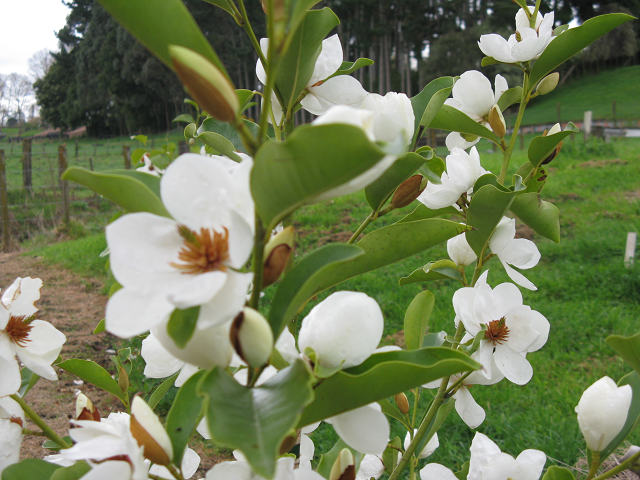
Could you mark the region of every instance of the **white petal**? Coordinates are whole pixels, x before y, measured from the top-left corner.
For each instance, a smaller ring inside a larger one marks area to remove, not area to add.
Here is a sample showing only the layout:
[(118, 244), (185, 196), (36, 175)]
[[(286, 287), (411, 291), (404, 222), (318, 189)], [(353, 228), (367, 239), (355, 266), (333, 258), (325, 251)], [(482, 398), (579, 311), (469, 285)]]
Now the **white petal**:
[(131, 465), (125, 461), (109, 461), (92, 466), (93, 467), (88, 473), (81, 477), (84, 480), (100, 480), (123, 479), (123, 480), (132, 478), (132, 472)]
[(293, 470), (293, 480), (325, 480), (321, 475), (314, 471), (309, 469), (305, 469), (301, 468)]
[(180, 373), (176, 379), (174, 385), (179, 388), (193, 375), (199, 371), (198, 367), (184, 362), (184, 366), (181, 368)]
[[(39, 309), (34, 304), (40, 299), (40, 289), (42, 286), (42, 279), (27, 277), (20, 280), (19, 289), (11, 304), (10, 311), (13, 316), (21, 316), (30, 317)], [(3, 297), (3, 303), (5, 303), (4, 295)]]
[(163, 378), (168, 377), (180, 370), (185, 363), (171, 355), (162, 345), (152, 333), (142, 341), (141, 354), (146, 364), (143, 372), (146, 377), (151, 378)]
[(434, 463), (430, 463), (420, 470), (420, 476), (421, 480), (458, 480), (454, 473), (446, 467), (440, 464)]
[(508, 380), (518, 385), (523, 385), (529, 382), (533, 375), (533, 370), (531, 365), (524, 355), (514, 351), (507, 346), (498, 344), (495, 348), (494, 359), (497, 367), (505, 376)]
[(201, 419), (201, 420), (196, 428), (197, 432), (201, 435), (206, 439), (208, 440), (212, 438), (212, 436), (209, 429), (207, 417), (206, 416)]
[(331, 418), (331, 423), (341, 439), (351, 447), (360, 452), (381, 456), (386, 447), (389, 440), (390, 428), (384, 413), (368, 405)]
[(535, 37), (525, 38), (520, 42), (519, 42), (512, 48), (511, 53), (514, 59), (522, 62), (531, 60), (542, 54), (548, 43), (548, 37), (539, 37), (536, 35)]
[[(256, 75), (261, 83), (266, 86), (267, 80), (266, 72), (260, 59), (258, 59), (256, 65)], [(269, 42), (269, 38), (260, 38), (260, 47), (266, 58)]]
[(508, 63), (515, 63), (516, 59), (512, 56), (510, 47), (507, 41), (501, 35), (496, 34), (481, 35), (478, 45), (481, 51), (486, 55), (492, 57), (501, 62)]
[(504, 92), (508, 90), (508, 85), (507, 81), (503, 76), (498, 74), (495, 78), (495, 97), (494, 103), (497, 104), (501, 97)]
[(533, 352), (538, 350), (545, 345), (549, 335), (550, 328), (550, 324), (548, 320), (539, 312), (532, 309), (529, 313), (532, 327), (539, 333), (539, 335), (535, 342), (527, 348), (527, 352)]
[(489, 246), (492, 252), (497, 255), (501, 253), (504, 248), (514, 239), (516, 231), (515, 223), (515, 219), (511, 219), (507, 217), (503, 217), (497, 225), (489, 242)]
[(336, 34), (322, 41), (322, 49), (315, 65), (313, 73), (309, 81), (307, 86), (311, 87), (317, 82), (325, 79), (337, 71), (342, 64), (343, 56), (342, 46), (338, 34)]
[(454, 396), (456, 400), (455, 407), (456, 411), (462, 419), (470, 428), (474, 429), (483, 423), (486, 416), (484, 409), (477, 403), (469, 391), (467, 387), (461, 387)]
[(237, 269), (241, 269), (248, 260), (252, 252), (254, 240), (252, 224), (247, 223), (241, 215), (235, 211), (231, 211), (229, 216), (231, 220), (227, 226), (229, 234), (229, 265)]
[(341, 75), (330, 79), (318, 86), (314, 87), (309, 87), (309, 93), (301, 102), (303, 108), (313, 114), (318, 115), (324, 115), (332, 106), (339, 105), (344, 105), (359, 108), (367, 94), (361, 84), (356, 78), (346, 75)]
[(286, 327), (282, 332), (280, 336), (275, 344), (275, 347), (279, 352), (285, 361), (290, 364), (294, 363), (296, 359), (300, 358), (300, 354), (297, 349), (295, 345), (295, 338), (291, 332)]
[(66, 340), (65, 335), (48, 322), (40, 320), (35, 320), (30, 323), (31, 329), (28, 336), (28, 341), (23, 348), (27, 350), (32, 354), (42, 356), (50, 352), (55, 351), (56, 358)]
[(511, 308), (523, 306), (523, 299), (520, 290), (514, 285), (510, 283), (504, 283), (497, 286), (493, 291), (494, 297), (496, 301), (496, 312), (500, 317), (506, 314)]
[(456, 132), (452, 132), (446, 136), (445, 142), (447, 149), (451, 150), (454, 148), (460, 148), (464, 150), (471, 147), (475, 145), (480, 141), (480, 137), (476, 138), (476, 140), (470, 142), (464, 139), (460, 133)]
[(509, 264), (521, 269), (528, 269), (537, 265), (541, 257), (541, 255), (535, 243), (526, 239), (512, 239), (500, 253), (500, 259)]
[(514, 282), (523, 287), (533, 291), (537, 291), (537, 287), (523, 275), (512, 268), (505, 262), (502, 262), (504, 268), (507, 274)]
[(228, 461), (226, 462), (218, 463), (207, 473), (206, 480), (252, 480), (252, 472), (248, 463), (239, 461)]
[(463, 108), (462, 111), (468, 115), (476, 121), (480, 120), (489, 113), (494, 104), (494, 95), (490, 81), (480, 72), (475, 70), (471, 70), (463, 73), (453, 87), (452, 96), (460, 102)]
[(313, 458), (315, 450), (315, 446), (312, 440), (308, 436), (303, 434), (300, 438), (300, 454), (305, 455), (310, 458)]
[(142, 334), (168, 319), (175, 307), (162, 296), (144, 296), (138, 292), (124, 287), (112, 295), (107, 304), (106, 311), (106, 330), (120, 338), (130, 338), (136, 335)]
[(222, 324), (236, 317), (243, 307), (246, 301), (246, 296), (253, 277), (253, 273), (241, 273), (229, 270), (226, 276), (226, 281), (224, 285), (211, 300), (201, 305), (200, 313), (198, 319), (198, 329), (203, 329)]
[(500, 449), (496, 444), (485, 435), (477, 431), (471, 443), (470, 451), (471, 453), (468, 479), (478, 480), (483, 479), (485, 469), (494, 459), (496, 455), (501, 455)]
[(506, 324), (509, 329), (507, 343), (512, 350), (520, 353), (529, 351), (528, 348), (537, 340), (539, 333), (533, 328), (531, 310), (529, 306), (522, 305), (511, 309), (505, 315), (506, 320)]
[(428, 183), (426, 188), (418, 198), (418, 200), (430, 209), (436, 209), (445, 208), (454, 204), (459, 198), (462, 192), (457, 189), (449, 180), (448, 175), (445, 171), (441, 177), (442, 185), (437, 185), (432, 183)]
[(544, 452), (533, 449), (528, 449), (521, 452), (516, 459), (517, 465), (514, 478), (518, 478), (518, 480), (538, 480), (540, 477), (544, 468), (547, 458)]

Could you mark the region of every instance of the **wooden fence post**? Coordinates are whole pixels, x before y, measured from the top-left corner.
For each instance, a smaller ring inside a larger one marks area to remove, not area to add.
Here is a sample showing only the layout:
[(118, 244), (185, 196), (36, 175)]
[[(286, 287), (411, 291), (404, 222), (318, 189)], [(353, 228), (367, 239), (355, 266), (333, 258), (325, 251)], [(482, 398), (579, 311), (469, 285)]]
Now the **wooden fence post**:
[(583, 125), (584, 135), (584, 141), (586, 142), (588, 140), (590, 133), (591, 135), (592, 119), (592, 111), (585, 111), (584, 114), (584, 121)]
[(10, 229), (9, 216), (7, 192), (5, 160), (5, 151), (0, 149), (0, 209), (2, 222), (3, 244), (3, 251), (8, 252), (10, 248)]
[(23, 185), (26, 190), (30, 193), (32, 193), (32, 143), (31, 139), (24, 139), (22, 143), (23, 155), (22, 161), (23, 165)]
[(63, 213), (63, 217), (65, 224), (69, 225), (70, 221), (69, 197), (68, 186), (68, 182), (62, 179), (62, 174), (66, 171), (67, 167), (67, 157), (66, 144), (60, 145), (58, 150), (59, 170), (59, 183), (61, 190)]
[(127, 145), (123, 145), (124, 169), (131, 169), (132, 167), (130, 153), (130, 147)]
[(637, 240), (637, 232), (628, 232), (627, 236), (624, 261), (626, 267), (629, 268), (633, 267), (635, 258), (635, 252)]

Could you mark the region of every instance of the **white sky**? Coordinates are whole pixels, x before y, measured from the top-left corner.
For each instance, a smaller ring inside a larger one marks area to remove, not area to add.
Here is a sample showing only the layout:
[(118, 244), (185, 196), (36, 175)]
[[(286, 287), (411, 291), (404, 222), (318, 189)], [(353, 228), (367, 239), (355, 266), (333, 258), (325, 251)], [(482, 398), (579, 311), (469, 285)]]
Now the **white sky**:
[(59, 0), (0, 0), (0, 17), (1, 21), (0, 34), (0, 74), (8, 74), (13, 72), (28, 74), (28, 59), (39, 50), (46, 49), (57, 52), (58, 44), (55, 32), (62, 28), (66, 23), (66, 18), (70, 10)]

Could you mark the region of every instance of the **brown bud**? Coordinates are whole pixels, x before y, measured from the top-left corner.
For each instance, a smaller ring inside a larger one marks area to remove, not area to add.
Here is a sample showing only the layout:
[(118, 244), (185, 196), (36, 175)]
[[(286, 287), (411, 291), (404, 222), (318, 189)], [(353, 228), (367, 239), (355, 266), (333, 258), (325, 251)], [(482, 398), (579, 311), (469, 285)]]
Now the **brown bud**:
[(394, 398), (396, 405), (400, 411), (401, 413), (405, 414), (405, 415), (409, 413), (410, 408), (408, 400), (405, 394), (401, 392), (401, 393), (395, 395)]
[(427, 181), (419, 174), (411, 177), (400, 185), (392, 197), (391, 204), (394, 208), (402, 208), (410, 204), (423, 192), (426, 187)]
[(488, 117), (488, 121), (493, 131), (499, 138), (503, 138), (506, 134), (506, 125), (500, 107), (496, 104), (490, 111)]
[(280, 455), (284, 455), (288, 453), (295, 446), (298, 439), (297, 433), (296, 435), (290, 435), (285, 438), (281, 444), (279, 449)]
[(264, 268), (262, 286), (266, 287), (276, 282), (280, 277), (288, 264), (294, 248), (294, 243), (295, 233), (292, 226), (288, 226), (271, 238), (265, 247), (264, 254)]
[(80, 420), (101, 421), (100, 416), (98, 410), (91, 401), (91, 400), (82, 393), (79, 393), (76, 399), (76, 408), (75, 419)]
[(355, 466), (355, 460), (350, 450), (346, 448), (343, 448), (338, 457), (334, 463), (330, 472), (329, 480), (355, 480), (356, 473)]
[(129, 382), (129, 377), (124, 367), (120, 367), (119, 372), (118, 380), (118, 384), (121, 389), (123, 393), (127, 391), (129, 387), (130, 381)]
[(169, 465), (173, 456), (173, 450), (171, 441), (158, 418), (153, 411), (141, 397), (135, 396), (132, 405), (130, 423), (130, 432), (140, 446), (144, 447), (143, 456), (154, 463), (161, 465)]

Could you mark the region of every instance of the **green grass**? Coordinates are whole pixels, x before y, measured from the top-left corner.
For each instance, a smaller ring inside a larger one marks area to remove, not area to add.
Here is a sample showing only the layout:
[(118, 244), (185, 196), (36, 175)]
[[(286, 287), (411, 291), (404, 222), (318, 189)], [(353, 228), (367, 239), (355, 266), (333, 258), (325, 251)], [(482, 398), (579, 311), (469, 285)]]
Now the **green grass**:
[(560, 118), (562, 122), (583, 120), (585, 111), (592, 110), (594, 119), (613, 119), (612, 101), (616, 101), (616, 119), (637, 122), (640, 118), (640, 113), (637, 107), (640, 103), (640, 91), (638, 87), (638, 78), (640, 78), (640, 65), (636, 65), (607, 71), (570, 81), (557, 88), (548, 95), (538, 97), (531, 101), (525, 113), (523, 121), (523, 125), (553, 123), (558, 122), (557, 107), (560, 102)]
[[(534, 237), (542, 255), (540, 265), (523, 273), (540, 288), (537, 292), (523, 291), (525, 303), (543, 314), (551, 324), (550, 340), (541, 350), (527, 356), (534, 368), (534, 377), (526, 386), (517, 386), (506, 381), (490, 387), (476, 386), (470, 391), (487, 412), (487, 421), (477, 429), (496, 441), (504, 451), (516, 455), (528, 448), (539, 449), (561, 462), (573, 464), (584, 447), (573, 410), (585, 388), (605, 374), (617, 380), (630, 370), (603, 341), (611, 333), (632, 334), (640, 329), (640, 268), (626, 269), (622, 262), (627, 232), (640, 230), (640, 139), (624, 139), (608, 144), (592, 142), (585, 145), (578, 135), (575, 140), (567, 139), (562, 152), (549, 166), (550, 176), (542, 196), (561, 209), (562, 238), (559, 245), (539, 237)], [(448, 258), (443, 244), (402, 262), (342, 283), (340, 289), (366, 292), (380, 303), (386, 321), (383, 343), (392, 343), (403, 326), (404, 311), (416, 294), (425, 287), (437, 296), (429, 330), (453, 332), (453, 312), (451, 297), (459, 285), (449, 282), (398, 286), (398, 279), (430, 261)], [(303, 208), (294, 217), (298, 243), (296, 258), (326, 242), (345, 241), (369, 212), (363, 194), (355, 194)], [(104, 248), (103, 236), (96, 235), (40, 249), (32, 253), (43, 256), (45, 261), (63, 265), (81, 274), (104, 278), (104, 258), (96, 257)], [(470, 443), (474, 434), (453, 412), (440, 431), (440, 447), (428, 461), (454, 466), (468, 460)], [(336, 438), (330, 427), (323, 425), (313, 436), (317, 454), (328, 450)], [(501, 155), (489, 152), (489, 143), (478, 144), (484, 168), (499, 172)], [(489, 283), (494, 286), (509, 279), (496, 260), (489, 263)], [(369, 231), (394, 221), (410, 211), (409, 207), (384, 217), (369, 227)], [(526, 152), (516, 148), (510, 172), (526, 161)], [(267, 289), (264, 305), (268, 306), (275, 290), (275, 286)], [(392, 434), (404, 437), (404, 433), (394, 424)], [(420, 406), (424, 408), (431, 393), (425, 392)], [(637, 442), (640, 438), (636, 433), (630, 440)], [(318, 297), (325, 298), (329, 291)]]

